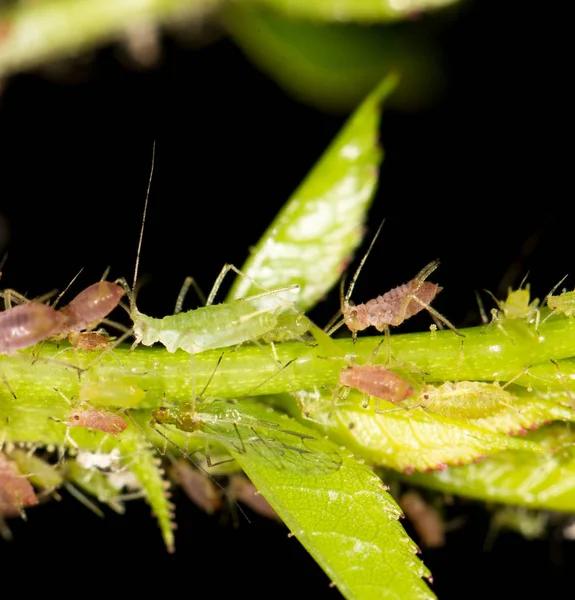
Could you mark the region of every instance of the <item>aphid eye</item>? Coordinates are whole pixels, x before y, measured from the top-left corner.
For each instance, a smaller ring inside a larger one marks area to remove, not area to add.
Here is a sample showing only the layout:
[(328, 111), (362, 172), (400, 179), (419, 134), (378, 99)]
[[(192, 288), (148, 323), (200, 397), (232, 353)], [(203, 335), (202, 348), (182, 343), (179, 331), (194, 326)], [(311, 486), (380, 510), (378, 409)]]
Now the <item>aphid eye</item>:
[(80, 420), (80, 416), (79, 415), (75, 415), (74, 414), (73, 419), (76, 421)]
[(425, 400), (429, 399), (429, 395), (428, 394), (424, 394), (424, 396), (423, 396)]

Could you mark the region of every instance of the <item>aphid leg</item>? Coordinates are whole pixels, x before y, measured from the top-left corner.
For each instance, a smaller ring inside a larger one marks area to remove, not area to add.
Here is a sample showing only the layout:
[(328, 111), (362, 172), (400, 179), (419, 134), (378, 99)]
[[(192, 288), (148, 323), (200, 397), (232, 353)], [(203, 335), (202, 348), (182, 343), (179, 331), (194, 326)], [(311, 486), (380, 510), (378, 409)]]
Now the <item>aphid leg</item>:
[(196, 293), (202, 305), (205, 306), (207, 302), (206, 298), (203, 292), (193, 277), (187, 276), (178, 295), (175, 307), (174, 314), (179, 314), (182, 310), (183, 304), (186, 297), (189, 291), (190, 287), (192, 287)]
[[(565, 275), (551, 290), (545, 297), (541, 305), (542, 307), (546, 304), (548, 300), (564, 281), (569, 275)], [(559, 311), (556, 309), (552, 309), (550, 313), (541, 321), (540, 320), (539, 326), (546, 322), (549, 318)]]
[(571, 407), (575, 407), (575, 402), (573, 394), (566, 382), (564, 374), (563, 374), (557, 361), (550, 359), (550, 360), (555, 366), (557, 370), (558, 375), (567, 394), (570, 400)]
[(429, 305), (421, 300), (416, 296), (412, 294), (407, 296), (408, 299), (413, 300), (424, 308), (433, 316), (434, 316), (441, 322), (448, 327), (459, 337), (465, 337), (465, 335), (458, 331), (452, 323), (445, 317), (434, 308)]
[(97, 505), (93, 502), (85, 495), (79, 490), (69, 482), (65, 482), (64, 485), (66, 489), (73, 497), (99, 517), (104, 518), (104, 514)]
[[(15, 400), (17, 400), (17, 397), (8, 380), (4, 374), (5, 373), (0, 373), (0, 377), (10, 393), (12, 395)], [(1, 444), (0, 447), (1, 449)]]

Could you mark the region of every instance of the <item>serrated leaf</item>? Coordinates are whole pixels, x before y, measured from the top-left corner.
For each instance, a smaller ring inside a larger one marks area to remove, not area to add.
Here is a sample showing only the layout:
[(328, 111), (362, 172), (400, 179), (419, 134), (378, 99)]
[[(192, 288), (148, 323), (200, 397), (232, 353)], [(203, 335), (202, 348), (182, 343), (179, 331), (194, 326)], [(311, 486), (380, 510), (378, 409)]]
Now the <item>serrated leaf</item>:
[[(378, 179), (378, 169), (382, 156), (378, 141), (378, 134), (381, 104), (397, 84), (395, 77), (391, 76), (382, 81), (355, 112), (303, 182), (284, 206), (265, 233), (242, 268), (243, 272), (266, 289), (275, 289), (298, 283), (300, 288), (296, 305), (302, 311), (310, 308), (332, 288), (345, 268), (346, 262), (362, 240), (364, 219), (375, 192)], [(238, 276), (229, 294), (229, 299), (236, 299), (259, 293), (261, 289), (245, 278)], [(288, 293), (285, 297), (287, 302), (293, 302), (293, 294)]]
[(534, 452), (541, 451), (534, 442), (488, 431), (477, 426), (426, 411), (421, 408), (405, 409), (383, 400), (372, 399), (368, 408), (361, 407), (362, 395), (352, 390), (345, 402), (338, 402), (334, 407), (331, 396), (321, 400), (321, 395), (300, 393), (299, 398), (305, 414), (322, 427), (324, 432), (331, 438), (339, 441), (373, 464), (403, 471), (444, 469), (449, 465), (465, 464), (506, 448), (529, 450)]
[(132, 422), (127, 429), (123, 432), (117, 445), (119, 451), (129, 469), (137, 478), (142, 488), (143, 493), (158, 521), (161, 533), (168, 552), (174, 552), (173, 513), (173, 506), (168, 498), (169, 481), (164, 477), (164, 471), (150, 441), (141, 429)]
[(408, 0), (404, 2), (395, 2), (393, 0), (258, 0), (243, 0), (242, 4), (249, 6), (267, 8), (291, 18), (311, 19), (325, 21), (353, 21), (373, 23), (373, 22), (392, 21), (408, 18), (423, 11), (434, 10), (452, 4), (457, 0)]
[[(391, 598), (422, 599), (435, 597), (420, 577), (429, 577), (429, 573), (415, 554), (417, 547), (409, 538), (398, 521), (401, 511), (386, 491), (380, 479), (369, 469), (326, 439), (318, 438), (317, 433), (291, 419), (255, 402), (241, 401), (236, 405), (242, 416), (276, 424), (266, 441), (241, 451), (237, 436), (231, 431), (222, 435), (221, 440), (265, 498), (334, 582), (345, 597), (354, 600), (367, 600)], [(286, 455), (294, 445), (300, 450), (308, 449), (308, 454), (301, 453), (298, 460), (287, 459)], [(338, 468), (333, 468), (335, 455), (339, 457)]]
[(347, 112), (359, 104), (385, 73), (396, 72), (401, 73), (401, 83), (390, 99), (391, 104), (411, 108), (420, 107), (436, 95), (441, 85), (441, 72), (437, 51), (417, 25), (368, 27), (350, 23), (333, 23), (327, 26), (323, 23), (287, 19), (267, 11), (256, 11), (239, 4), (229, 4), (225, 16), (225, 24), (235, 42), (256, 65), (274, 79), (289, 93), (300, 100), (331, 112)]
[(414, 474), (408, 478), (410, 482), (445, 492), (483, 500), (524, 506), (542, 509), (575, 512), (575, 433), (566, 425), (557, 423), (528, 434), (527, 439), (540, 445), (546, 450), (546, 454), (535, 454), (527, 452), (509, 451), (501, 452), (477, 464), (451, 468), (442, 473)]

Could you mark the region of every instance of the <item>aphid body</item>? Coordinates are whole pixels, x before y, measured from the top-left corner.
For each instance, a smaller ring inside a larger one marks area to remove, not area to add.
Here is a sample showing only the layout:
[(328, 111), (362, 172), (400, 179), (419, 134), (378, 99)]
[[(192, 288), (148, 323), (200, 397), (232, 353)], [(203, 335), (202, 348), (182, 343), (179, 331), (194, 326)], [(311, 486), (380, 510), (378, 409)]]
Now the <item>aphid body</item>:
[(353, 332), (361, 331), (372, 326), (382, 333), (388, 326), (397, 326), (421, 311), (427, 308), (442, 288), (435, 284), (421, 280), (425, 272), (431, 273), (438, 266), (438, 261), (434, 261), (427, 266), (414, 279), (391, 290), (363, 304), (354, 305), (346, 299), (342, 306), (342, 312), (347, 326)]
[(393, 403), (400, 402), (414, 395), (414, 390), (410, 383), (404, 378), (398, 374), (385, 368), (381, 365), (351, 365), (343, 368), (340, 373), (339, 382), (342, 385), (355, 388), (364, 393), (374, 397), (386, 400)]
[(515, 402), (515, 396), (496, 383), (473, 381), (462, 381), (457, 383), (451, 382), (446, 382), (439, 386), (427, 385), (423, 387), (417, 398), (417, 404), (426, 408), (433, 412), (452, 418), (483, 419), (513, 406)]
[(575, 316), (575, 291), (568, 291), (556, 296), (550, 295), (547, 298), (547, 305), (554, 311), (563, 313), (566, 317), (571, 317)]
[(32, 346), (57, 334), (66, 324), (66, 316), (47, 305), (36, 302), (29, 302), (25, 304), (10, 308), (0, 313), (0, 354), (11, 354), (17, 350)]
[(127, 427), (126, 421), (118, 415), (102, 409), (88, 409), (86, 410), (73, 410), (66, 421), (70, 427), (84, 427), (101, 431), (107, 433), (115, 435), (124, 431)]
[(121, 286), (107, 281), (100, 281), (91, 285), (78, 294), (67, 306), (63, 307), (60, 311), (66, 318), (66, 331), (64, 335), (73, 332), (78, 332), (91, 329), (98, 325), (118, 304), (125, 292)]
[(285, 321), (293, 316), (284, 314), (286, 306), (284, 301), (279, 302), (275, 307), (261, 308), (255, 303), (255, 299), (262, 297), (258, 295), (250, 298), (234, 300), (229, 302), (202, 307), (162, 318), (148, 317), (132, 307), (133, 330), (136, 342), (149, 346), (157, 342), (161, 343), (172, 353), (180, 349), (192, 354), (211, 349), (233, 346), (252, 340), (263, 339), (270, 341), (297, 335), (304, 335), (309, 328), (309, 322), (303, 320), (294, 314), (290, 324)]

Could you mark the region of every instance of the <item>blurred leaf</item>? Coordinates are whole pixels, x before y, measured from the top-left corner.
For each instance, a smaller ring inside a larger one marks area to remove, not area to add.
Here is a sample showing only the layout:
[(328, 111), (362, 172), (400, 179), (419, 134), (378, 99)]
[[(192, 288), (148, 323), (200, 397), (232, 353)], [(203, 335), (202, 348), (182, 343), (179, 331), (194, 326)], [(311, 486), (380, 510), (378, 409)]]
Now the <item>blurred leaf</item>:
[(451, 468), (442, 473), (414, 474), (408, 478), (410, 482), (445, 492), (493, 502), (499, 502), (549, 510), (575, 512), (575, 433), (566, 424), (555, 424), (528, 434), (527, 440), (540, 444), (548, 452), (544, 455), (515, 451), (507, 451), (501, 452), (477, 464)]
[[(303, 182), (284, 206), (260, 240), (242, 269), (244, 273), (267, 289), (279, 288), (296, 283), (300, 285), (300, 291), (296, 305), (303, 310), (310, 308), (332, 288), (345, 268), (347, 261), (362, 239), (364, 218), (374, 196), (378, 178), (378, 170), (382, 155), (378, 140), (381, 104), (395, 87), (396, 79), (391, 76), (382, 81), (355, 112)], [(233, 299), (244, 297), (262, 291), (245, 278), (237, 277), (229, 296)]]
[(220, 439), (274, 509), (334, 582), (345, 597), (354, 600), (366, 600), (391, 598), (422, 599), (435, 597), (421, 578), (431, 575), (416, 555), (417, 547), (409, 538), (398, 521), (401, 511), (386, 491), (380, 479), (369, 469), (326, 439), (319, 438), (315, 432), (287, 417), (252, 401), (240, 401), (235, 406), (244, 419), (251, 418), (270, 424), (271, 436), (261, 440), (259, 444), (242, 449), (238, 444), (238, 435), (230, 429)]
[(291, 18), (303, 18), (326, 21), (346, 21), (377, 22), (411, 18), (424, 11), (437, 9), (454, 4), (457, 0), (301, 0), (242, 0), (243, 5), (268, 8)]
[(289, 20), (273, 14), (249, 10), (243, 5), (231, 4), (226, 13), (225, 24), (235, 41), (256, 65), (274, 79), (289, 93), (300, 100), (331, 112), (347, 112), (357, 105), (384, 75), (393, 71), (401, 75), (401, 84), (390, 99), (390, 105), (414, 110), (433, 100), (442, 85), (442, 75), (435, 46), (424, 29), (413, 23), (388, 26), (363, 26), (354, 24), (322, 23)]

